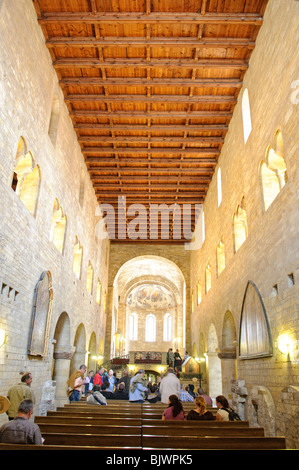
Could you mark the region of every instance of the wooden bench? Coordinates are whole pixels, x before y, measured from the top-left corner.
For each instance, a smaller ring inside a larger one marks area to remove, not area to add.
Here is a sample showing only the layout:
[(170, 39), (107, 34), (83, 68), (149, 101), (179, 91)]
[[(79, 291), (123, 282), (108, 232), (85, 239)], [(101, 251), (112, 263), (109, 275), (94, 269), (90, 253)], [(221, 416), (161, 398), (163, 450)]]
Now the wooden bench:
[(72, 424), (68, 423), (67, 424), (55, 423), (39, 423), (39, 427), (43, 436), (47, 433), (63, 433), (88, 434), (96, 435), (105, 434), (120, 434), (135, 435), (139, 436), (142, 434), (142, 430), (141, 425), (137, 426), (132, 426), (128, 425), (124, 426), (120, 426), (117, 424), (108, 424), (107, 423), (99, 425), (89, 424), (80, 424), (76, 423)]
[[(114, 417), (109, 419), (108, 424), (111, 424), (119, 426), (132, 426), (151, 425), (156, 425), (164, 427), (168, 427), (170, 423), (178, 428), (185, 426), (187, 423), (190, 428), (203, 427), (217, 427), (221, 429), (225, 427), (232, 427), (236, 428), (243, 427), (249, 427), (249, 421), (238, 421), (234, 422), (226, 421), (176, 421), (162, 421), (140, 418), (124, 418)], [(86, 424), (107, 426), (107, 418), (100, 416), (74, 416), (67, 414), (54, 414), (45, 416), (36, 416), (34, 420), (38, 424), (42, 423), (45, 424), (80, 424)]]
[(210, 436), (206, 437), (190, 436), (171, 436), (167, 435), (163, 436), (143, 435), (142, 438), (142, 448), (145, 450), (153, 450), (157, 449), (170, 450), (233, 450), (280, 450), (285, 449), (285, 439), (278, 437), (236, 437)]
[(264, 437), (264, 429), (262, 428), (245, 427), (225, 426), (196, 426), (185, 424), (181, 426), (172, 425), (169, 421), (168, 426), (150, 425), (142, 424), (142, 436), (152, 435), (153, 436), (172, 436), (182, 436), (183, 441), (185, 437), (194, 436), (212, 436), (235, 437)]
[[(117, 451), (122, 451), (124, 447), (119, 447), (111, 446), (107, 447), (103, 446), (91, 446), (87, 445), (83, 446), (57, 445), (42, 445), (20, 444), (12, 444), (0, 443), (0, 451), (5, 450), (13, 451), (16, 450), (38, 450), (51, 451), (64, 450), (62, 451), (71, 450), (95, 450), (100, 451), (98, 450)], [(142, 448), (136, 447), (130, 447), (129, 450), (139, 450)]]
[[(53, 415), (41, 416), (35, 416), (34, 420), (36, 424), (40, 425), (40, 423), (48, 424), (78, 424), (103, 425), (107, 425), (107, 418), (100, 416), (73, 416), (68, 414), (66, 415), (57, 415)], [(112, 424), (119, 426), (141, 426), (142, 422), (141, 418), (124, 418), (114, 417), (108, 421)]]
[(92, 434), (88, 433), (84, 434), (70, 433), (67, 432), (63, 433), (59, 433), (43, 432), (42, 436), (45, 439), (44, 444), (45, 446), (52, 445), (85, 446), (92, 446), (110, 448), (110, 447), (125, 448), (141, 448), (141, 439), (142, 441), (141, 432), (139, 435), (117, 434), (119, 433), (111, 434)]

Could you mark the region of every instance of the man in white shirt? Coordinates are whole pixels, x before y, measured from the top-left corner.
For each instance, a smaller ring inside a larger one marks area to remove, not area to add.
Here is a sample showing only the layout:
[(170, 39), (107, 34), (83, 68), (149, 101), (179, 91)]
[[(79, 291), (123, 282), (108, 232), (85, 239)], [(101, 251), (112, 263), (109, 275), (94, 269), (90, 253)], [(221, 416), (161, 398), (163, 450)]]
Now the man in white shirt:
[(167, 376), (162, 379), (161, 382), (160, 386), (161, 402), (164, 403), (168, 404), (168, 399), (170, 395), (175, 395), (179, 397), (180, 389), (180, 382), (179, 380), (174, 373), (174, 369), (170, 368), (168, 370)]

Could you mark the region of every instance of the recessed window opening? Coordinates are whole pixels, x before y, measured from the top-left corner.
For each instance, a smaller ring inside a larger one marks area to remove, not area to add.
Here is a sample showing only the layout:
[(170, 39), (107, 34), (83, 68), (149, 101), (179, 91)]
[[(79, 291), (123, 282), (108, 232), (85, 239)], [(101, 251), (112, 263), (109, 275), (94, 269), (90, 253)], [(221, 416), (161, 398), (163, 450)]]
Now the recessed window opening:
[(219, 168), (217, 172), (217, 190), (218, 204), (218, 208), (221, 203), (222, 201), (222, 189), (221, 172), (221, 168)]
[(239, 204), (233, 218), (234, 243), (234, 249), (236, 253), (239, 249), (245, 241), (247, 237), (247, 219), (245, 207), (245, 201), (243, 196), (240, 206)]
[(135, 341), (138, 339), (138, 317), (136, 313), (134, 312), (130, 314), (129, 321), (129, 336), (130, 340)]
[(65, 238), (66, 224), (67, 219), (63, 209), (60, 205), (58, 199), (55, 199), (53, 210), (52, 218), (51, 233), (50, 238), (51, 240), (61, 254), (63, 251)]
[(292, 287), (295, 283), (294, 279), (294, 275), (295, 274), (292, 273), (288, 274), (288, 287)]
[(244, 143), (246, 144), (247, 141), (252, 129), (251, 118), (250, 106), (249, 99), (248, 89), (246, 88), (243, 93), (242, 100), (242, 109), (243, 129)]
[(164, 316), (163, 335), (163, 340), (166, 341), (171, 341), (172, 335), (172, 316), (168, 313), (167, 312)]
[(89, 263), (87, 271), (87, 276), (86, 287), (89, 293), (92, 294), (93, 282), (94, 270), (92, 265), (90, 261), (89, 262)]
[(155, 342), (156, 340), (156, 319), (154, 315), (153, 314), (149, 314), (146, 318), (145, 333), (145, 341), (148, 342)]
[(35, 164), (35, 160), (31, 151), (27, 151), (27, 146), (24, 138), (22, 136), (19, 140), (16, 156), (16, 163), (13, 174), (11, 187), (13, 189), (32, 215), (35, 217), (40, 183), (40, 170), (39, 166)]
[(199, 305), (201, 303), (202, 299), (202, 291), (201, 280), (198, 280), (197, 287), (197, 304)]
[(102, 285), (100, 280), (98, 279), (97, 285), (96, 300), (97, 304), (100, 305), (101, 305), (102, 289)]
[(50, 119), (48, 131), (48, 134), (53, 145), (55, 146), (56, 144), (58, 129), (58, 123), (59, 119), (60, 107), (59, 99), (57, 95), (55, 95), (52, 102), (51, 114)]
[(275, 134), (274, 139), (274, 147), (268, 145), (265, 155), (265, 160), (261, 162), (260, 169), (260, 177), (262, 189), (264, 209), (266, 211), (283, 188), (287, 181), (287, 170), (284, 158), (282, 136), (282, 135), (279, 129)]
[(73, 271), (76, 275), (77, 279), (80, 279), (81, 277), (82, 260), (83, 254), (83, 248), (80, 243), (80, 242), (76, 236), (76, 238), (73, 253)]
[(206, 293), (210, 290), (211, 286), (211, 268), (210, 264), (207, 264), (205, 272), (205, 281)]
[(217, 275), (219, 276), (224, 269), (225, 267), (225, 255), (224, 244), (223, 239), (221, 239), (218, 244), (217, 247), (216, 257), (217, 261)]

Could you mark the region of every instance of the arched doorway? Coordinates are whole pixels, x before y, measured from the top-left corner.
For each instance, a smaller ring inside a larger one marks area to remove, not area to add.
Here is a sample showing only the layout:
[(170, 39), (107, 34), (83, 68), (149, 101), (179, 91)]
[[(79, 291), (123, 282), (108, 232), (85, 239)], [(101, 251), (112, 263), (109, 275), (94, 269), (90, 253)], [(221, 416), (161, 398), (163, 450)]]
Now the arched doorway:
[(70, 365), (71, 358), (73, 354), (73, 349), (70, 343), (70, 320), (67, 313), (63, 312), (60, 316), (57, 322), (54, 334), (54, 348), (53, 359), (54, 361), (52, 378), (56, 383), (56, 405), (59, 406), (67, 402), (67, 396), (66, 392), (67, 386), (67, 381), (69, 377)]
[(222, 332), (222, 345), (221, 352), (217, 355), (221, 358), (222, 372), (222, 386), (223, 394), (228, 398), (231, 394), (231, 382), (237, 378), (236, 345), (236, 329), (234, 319), (232, 314), (230, 311), (226, 311), (224, 318)]
[(183, 355), (186, 343), (185, 332), (186, 328), (185, 309), (185, 279), (179, 267), (173, 262), (163, 257), (158, 256), (144, 255), (132, 259), (123, 264), (116, 275), (113, 284), (112, 321), (110, 343), (110, 358), (141, 351), (158, 351), (164, 355), (166, 363), (166, 354), (169, 348), (178, 349)]

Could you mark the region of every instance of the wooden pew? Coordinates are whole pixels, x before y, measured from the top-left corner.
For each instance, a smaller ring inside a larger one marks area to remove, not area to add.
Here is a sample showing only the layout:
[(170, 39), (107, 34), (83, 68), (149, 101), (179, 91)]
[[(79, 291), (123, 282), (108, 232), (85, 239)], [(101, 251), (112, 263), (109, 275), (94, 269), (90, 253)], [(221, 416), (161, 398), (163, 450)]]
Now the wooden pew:
[(61, 433), (57, 433), (43, 432), (42, 436), (45, 439), (44, 446), (52, 445), (85, 446), (93, 446), (107, 448), (125, 448), (136, 449), (141, 448), (141, 432), (139, 435), (117, 434), (93, 434), (85, 433), (87, 434), (67, 433), (69, 432)]
[(59, 414), (52, 414), (54, 415), (40, 416), (36, 416), (34, 420), (37, 424), (68, 424), (72, 425), (76, 424), (81, 425), (87, 424), (101, 426), (105, 426), (108, 424), (112, 424), (120, 427), (129, 426), (154, 425), (166, 428), (170, 425), (173, 427), (181, 428), (188, 425), (189, 429), (206, 427), (209, 428), (219, 428), (220, 430), (227, 427), (232, 428), (249, 427), (249, 421), (238, 421), (234, 422), (224, 421), (176, 421), (168, 422), (170, 421), (155, 420), (140, 418), (121, 418), (117, 417), (109, 418), (109, 422), (105, 417), (99, 416), (74, 416)]
[[(40, 450), (51, 451), (64, 450), (62, 451), (69, 450), (96, 450), (119, 451), (123, 450), (123, 447), (115, 447), (108, 446), (110, 447), (100, 446), (86, 446), (54, 445), (42, 445), (20, 444), (12, 444), (0, 443), (0, 451), (5, 450), (13, 451), (16, 450)], [(128, 450), (140, 450), (140, 448), (133, 448), (133, 447)]]
[[(60, 424), (81, 424), (100, 425), (104, 426), (107, 425), (107, 418), (100, 416), (77, 416), (58, 414), (51, 414), (53, 415), (41, 416), (35, 416), (34, 420), (37, 425), (42, 423), (47, 424), (47, 423)], [(113, 417), (112, 420), (109, 419), (108, 423), (114, 424), (118, 426), (141, 426), (142, 422), (141, 418), (131, 418)]]
[(285, 449), (285, 439), (278, 437), (234, 437), (212, 436), (205, 437), (191, 436), (170, 436), (166, 435), (164, 436), (142, 435), (142, 448), (145, 450), (153, 450), (157, 449), (172, 450), (235, 450), (281, 450)]
[(121, 435), (123, 434), (140, 436), (142, 432), (141, 426), (120, 426), (116, 424), (108, 424), (106, 423), (101, 425), (87, 424), (80, 424), (76, 423), (72, 424), (68, 423), (67, 424), (55, 423), (39, 423), (39, 427), (43, 436), (48, 433), (61, 433), (88, 434), (96, 435), (105, 434), (114, 434)]
[(189, 426), (188, 422), (186, 422), (180, 426), (174, 425), (169, 421), (167, 426), (151, 425), (142, 424), (142, 436), (166, 436), (177, 436), (181, 436), (183, 440), (187, 437), (192, 436), (212, 436), (235, 437), (264, 437), (264, 428), (243, 427), (231, 425), (232, 426), (213, 426), (205, 425)]

